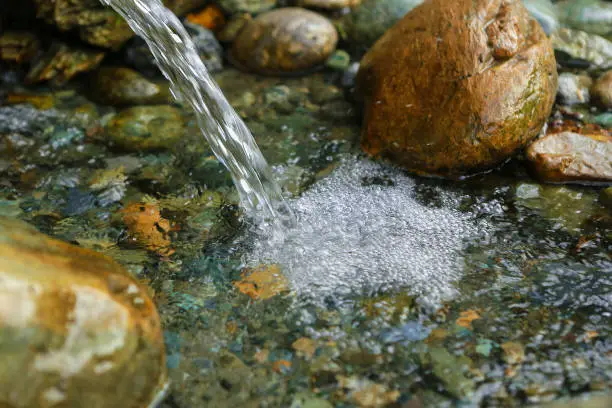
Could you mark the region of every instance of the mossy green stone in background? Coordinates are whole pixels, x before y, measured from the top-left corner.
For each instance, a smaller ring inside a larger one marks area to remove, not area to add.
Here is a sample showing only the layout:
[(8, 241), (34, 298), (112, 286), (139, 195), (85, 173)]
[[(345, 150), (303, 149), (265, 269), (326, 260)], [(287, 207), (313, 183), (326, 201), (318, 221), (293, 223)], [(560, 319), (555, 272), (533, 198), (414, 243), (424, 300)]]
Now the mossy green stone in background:
[(184, 121), (180, 110), (171, 106), (140, 106), (127, 109), (122, 111), (109, 122), (106, 128), (107, 144), (130, 151), (136, 151), (170, 149), (180, 140), (185, 131)]
[(423, 2), (423, 0), (364, 0), (362, 4), (344, 17), (338, 23), (341, 36), (355, 49), (359, 51), (364, 51), (371, 46), (390, 28), (408, 12)]

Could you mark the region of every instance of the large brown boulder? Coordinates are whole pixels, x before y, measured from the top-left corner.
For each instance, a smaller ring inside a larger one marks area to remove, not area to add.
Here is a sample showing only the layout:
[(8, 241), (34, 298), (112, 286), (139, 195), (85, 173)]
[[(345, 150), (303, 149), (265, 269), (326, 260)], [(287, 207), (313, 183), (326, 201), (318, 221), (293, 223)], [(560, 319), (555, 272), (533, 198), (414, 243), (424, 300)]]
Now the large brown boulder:
[(380, 39), (363, 58), (358, 76), (358, 90), (365, 100), (365, 119), (362, 137), (362, 148), (371, 154), (384, 157), (411, 170), (420, 173), (455, 176), (473, 172), (499, 164), (537, 135), (551, 111), (557, 83), (556, 65), (552, 47), (538, 23), (530, 17), (520, 1), (502, 0), (429, 0), (409, 13)]
[(36, 408), (40, 407), (143, 408), (152, 405), (166, 387), (166, 369), (164, 347), (159, 316), (146, 288), (142, 286), (114, 261), (104, 255), (49, 238), (25, 223), (0, 216), (0, 407)]

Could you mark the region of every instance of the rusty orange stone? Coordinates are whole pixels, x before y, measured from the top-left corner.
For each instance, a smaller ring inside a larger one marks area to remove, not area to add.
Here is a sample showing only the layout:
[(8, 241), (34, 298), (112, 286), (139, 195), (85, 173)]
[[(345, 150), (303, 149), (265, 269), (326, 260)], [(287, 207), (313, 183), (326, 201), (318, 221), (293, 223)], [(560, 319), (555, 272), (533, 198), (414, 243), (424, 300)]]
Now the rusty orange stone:
[(212, 31), (218, 31), (222, 29), (226, 22), (225, 17), (221, 9), (217, 5), (213, 4), (206, 7), (202, 10), (198, 12), (194, 13), (188, 14), (187, 19), (190, 22), (199, 25), (208, 29)]
[(234, 285), (239, 291), (255, 300), (264, 300), (269, 299), (288, 290), (288, 281), (282, 274), (278, 265), (261, 265), (255, 269), (249, 268), (245, 268), (241, 274), (241, 280), (234, 282)]
[(490, 168), (501, 163), (536, 137), (550, 114), (556, 93), (557, 79), (556, 63), (552, 46), (539, 24), (531, 18), (520, 1), (498, 0), (429, 0), (414, 9), (381, 37), (362, 59), (357, 78), (357, 88), (365, 103), (365, 114), (361, 145), (366, 152), (389, 160), (417, 173), (456, 177)]
[(148, 203), (132, 203), (121, 210), (123, 221), (126, 225), (131, 236), (140, 244), (144, 246), (149, 250), (164, 256), (171, 256), (175, 251), (171, 247), (171, 242), (167, 234), (172, 230), (169, 220), (162, 218), (159, 208), (156, 205)]

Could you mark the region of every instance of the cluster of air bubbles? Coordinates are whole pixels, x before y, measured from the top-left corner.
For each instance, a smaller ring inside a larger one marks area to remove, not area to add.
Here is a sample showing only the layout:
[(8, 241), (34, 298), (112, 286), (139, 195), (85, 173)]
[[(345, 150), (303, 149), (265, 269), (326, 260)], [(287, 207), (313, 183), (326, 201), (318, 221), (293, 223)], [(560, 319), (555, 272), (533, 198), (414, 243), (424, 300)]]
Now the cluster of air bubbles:
[(364, 159), (347, 159), (331, 175), (320, 181), (299, 197), (289, 202), (297, 217), (297, 225), (282, 235), (261, 233), (246, 258), (246, 264), (278, 263), (299, 296), (316, 302), (401, 288), (417, 295), (423, 305), (435, 306), (457, 294), (453, 283), (461, 277), (464, 264), (461, 254), (468, 242), (483, 236), (488, 228), (485, 220), (477, 220), (474, 214), (459, 211), (460, 194), (437, 189), (436, 205), (430, 205), (415, 195), (415, 180), (396, 169)]

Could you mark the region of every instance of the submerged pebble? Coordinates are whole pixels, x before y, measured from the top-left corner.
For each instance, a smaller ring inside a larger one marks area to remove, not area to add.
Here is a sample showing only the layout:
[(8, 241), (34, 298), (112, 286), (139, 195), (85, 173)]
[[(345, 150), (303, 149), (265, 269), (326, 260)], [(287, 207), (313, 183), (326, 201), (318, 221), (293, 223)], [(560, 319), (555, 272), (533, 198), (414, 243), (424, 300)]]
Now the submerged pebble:
[(105, 129), (108, 144), (130, 151), (143, 151), (148, 150), (171, 149), (181, 138), (185, 132), (184, 121), (180, 110), (172, 106), (160, 105), (158, 106), (141, 106), (125, 109), (111, 119)]
[(141, 105), (167, 103), (172, 99), (168, 90), (167, 85), (154, 83), (135, 71), (128, 68), (118, 67), (102, 67), (90, 76), (89, 89), (92, 99), (105, 104), (117, 106), (126, 105)]

